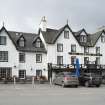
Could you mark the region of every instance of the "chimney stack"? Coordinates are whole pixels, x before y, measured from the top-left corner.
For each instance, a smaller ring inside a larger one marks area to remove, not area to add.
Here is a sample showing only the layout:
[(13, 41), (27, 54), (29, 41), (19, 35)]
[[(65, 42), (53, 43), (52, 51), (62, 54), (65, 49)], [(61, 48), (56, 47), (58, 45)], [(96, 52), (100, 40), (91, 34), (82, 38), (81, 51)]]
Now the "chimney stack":
[(47, 27), (47, 22), (45, 16), (43, 16), (40, 23), (40, 27), (42, 31), (46, 31)]

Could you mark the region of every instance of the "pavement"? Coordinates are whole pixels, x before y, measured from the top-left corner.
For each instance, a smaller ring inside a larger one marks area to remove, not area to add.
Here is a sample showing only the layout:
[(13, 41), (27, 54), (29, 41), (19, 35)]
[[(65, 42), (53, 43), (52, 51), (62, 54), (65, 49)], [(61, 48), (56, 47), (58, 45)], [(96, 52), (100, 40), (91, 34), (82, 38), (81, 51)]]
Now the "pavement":
[(0, 84), (0, 105), (105, 105), (105, 85), (103, 85), (100, 87), (99, 88), (93, 87), (85, 88), (87, 87), (81, 87), (81, 86), (77, 88), (72, 87), (62, 88), (61, 86), (57, 86), (48, 84), (34, 84), (36, 85), (28, 84), (15, 84), (17, 85), (9, 84)]

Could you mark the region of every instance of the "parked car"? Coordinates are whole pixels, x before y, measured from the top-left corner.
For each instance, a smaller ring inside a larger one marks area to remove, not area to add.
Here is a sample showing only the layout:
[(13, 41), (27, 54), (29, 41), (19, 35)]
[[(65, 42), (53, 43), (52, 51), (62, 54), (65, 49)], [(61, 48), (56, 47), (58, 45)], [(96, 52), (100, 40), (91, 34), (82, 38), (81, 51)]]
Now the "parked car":
[(79, 80), (80, 85), (83, 85), (87, 87), (95, 85), (96, 87), (100, 87), (100, 86), (102, 82), (102, 76), (100, 74), (92, 73), (84, 73), (80, 75)]
[(53, 81), (53, 84), (61, 85), (62, 87), (69, 86), (73, 86), (78, 87), (79, 83), (78, 77), (74, 74), (70, 72), (62, 72), (58, 73), (55, 77)]

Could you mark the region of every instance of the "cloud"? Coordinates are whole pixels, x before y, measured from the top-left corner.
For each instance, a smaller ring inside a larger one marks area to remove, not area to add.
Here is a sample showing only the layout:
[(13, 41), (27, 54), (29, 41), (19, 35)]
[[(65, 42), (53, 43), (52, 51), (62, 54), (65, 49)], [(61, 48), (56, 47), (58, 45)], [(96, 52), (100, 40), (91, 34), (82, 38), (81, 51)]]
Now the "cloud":
[(69, 22), (69, 23), (73, 30), (78, 30), (82, 28), (86, 28), (87, 31), (91, 32), (95, 31), (98, 27), (105, 25), (105, 15), (104, 11), (105, 9), (105, 5), (104, 7), (105, 1), (103, 0), (0, 0), (0, 22), (2, 26), (2, 21), (5, 21), (6, 27), (7, 29), (23, 31), (30, 32), (36, 32), (37, 28), (38, 29), (40, 21), (42, 16), (46, 16), (48, 21), (48, 26), (50, 27), (59, 28), (66, 24), (66, 21), (68, 18)]

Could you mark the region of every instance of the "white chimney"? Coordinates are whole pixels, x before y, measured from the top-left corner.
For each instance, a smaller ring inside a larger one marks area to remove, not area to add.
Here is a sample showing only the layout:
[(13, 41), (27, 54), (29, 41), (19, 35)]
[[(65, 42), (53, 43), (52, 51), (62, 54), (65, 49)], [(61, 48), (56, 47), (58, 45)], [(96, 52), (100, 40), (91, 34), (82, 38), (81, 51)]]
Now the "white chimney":
[(46, 31), (47, 27), (47, 22), (45, 16), (43, 16), (40, 23), (40, 27), (42, 31)]

